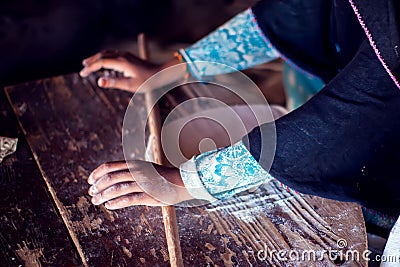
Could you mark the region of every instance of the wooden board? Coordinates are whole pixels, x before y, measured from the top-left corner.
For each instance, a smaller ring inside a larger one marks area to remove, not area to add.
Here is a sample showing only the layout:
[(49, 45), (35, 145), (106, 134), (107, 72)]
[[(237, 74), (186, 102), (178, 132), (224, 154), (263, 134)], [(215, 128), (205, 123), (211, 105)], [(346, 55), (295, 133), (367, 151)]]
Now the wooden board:
[[(119, 212), (110, 212), (103, 207), (95, 207), (89, 203), (87, 178), (92, 169), (104, 162), (123, 158), (121, 152), (121, 127), (123, 116), (123, 112), (130, 97), (125, 94), (116, 94), (94, 88), (88, 81), (83, 82), (77, 75), (72, 75), (65, 78), (59, 77), (42, 81), (28, 85), (21, 85), (8, 90), (10, 98), (14, 105), (14, 109), (22, 124), (35, 157), (39, 164), (45, 181), (59, 210), (82, 259), (85, 265), (95, 266), (108, 265), (133, 266), (140, 263), (140, 258), (144, 258), (149, 263), (157, 264), (163, 253), (167, 251), (159, 209), (143, 207), (132, 209), (126, 209)], [(148, 225), (149, 218), (153, 221), (154, 225)], [(132, 252), (142, 257), (132, 257)], [(157, 258), (151, 255), (153, 251)], [(143, 242), (136, 242), (137, 238)]]
[[(311, 196), (303, 197), (295, 193), (286, 191), (279, 183), (274, 181), (261, 187), (251, 194), (243, 194), (228, 201), (218, 203), (194, 210), (178, 209), (178, 218), (180, 225), (181, 243), (185, 244), (182, 249), (185, 259), (193, 250), (185, 249), (186, 241), (192, 248), (196, 246), (197, 252), (191, 256), (196, 259), (196, 264), (210, 263), (211, 266), (256, 266), (260, 265), (279, 266), (367, 266), (366, 262), (361, 258), (362, 253), (366, 248), (365, 227), (362, 221), (361, 208), (354, 204), (343, 203)], [(342, 250), (343, 254), (349, 251), (359, 251), (360, 261), (346, 261), (328, 253), (335, 253), (335, 250), (340, 250), (336, 244), (344, 240), (348, 245)], [(304, 260), (301, 255), (306, 251), (312, 251), (319, 255), (323, 255), (322, 261), (317, 255), (315, 262)], [(296, 260), (279, 260), (277, 252), (281, 252), (289, 259), (291, 254)], [(267, 255), (259, 253), (267, 250)]]
[(81, 261), (69, 238), (69, 234), (47, 192), (46, 187), (25, 138), (18, 128), (16, 118), (10, 107), (3, 90), (0, 91), (0, 136), (18, 137), (17, 149), (15, 153), (5, 158), (0, 167), (0, 266), (81, 266)]
[[(121, 143), (121, 131), (123, 116), (131, 95), (124, 92), (98, 89), (92, 80), (82, 80), (76, 73), (13, 87), (7, 88), (8, 96), (19, 119), (46, 183), (85, 265), (90, 266), (110, 265), (121, 266), (168, 266), (168, 256), (160, 209), (147, 207), (133, 207), (117, 211), (107, 211), (103, 206), (95, 207), (89, 203), (86, 179), (91, 170), (106, 161), (123, 159)], [(366, 247), (366, 235), (361, 210), (356, 204), (342, 203), (314, 197), (302, 197), (296, 194), (287, 192), (275, 182), (266, 185), (251, 194), (245, 194), (225, 202), (198, 208), (178, 208), (177, 212), (184, 263), (189, 266), (236, 266), (266, 264), (277, 266), (299, 265), (299, 263), (280, 261), (275, 257), (258, 260), (256, 254), (266, 246), (268, 250), (273, 248), (278, 249), (300, 251), (311, 248), (319, 252), (330, 248), (335, 249), (336, 242), (343, 237), (348, 243), (347, 249), (355, 249), (361, 253)], [(326, 256), (319, 266), (330, 266), (335, 264)], [(355, 262), (344, 262), (342, 266), (355, 266)], [(145, 151), (137, 151), (136, 155), (139, 159)], [(357, 265), (366, 266), (365, 262), (361, 260)]]

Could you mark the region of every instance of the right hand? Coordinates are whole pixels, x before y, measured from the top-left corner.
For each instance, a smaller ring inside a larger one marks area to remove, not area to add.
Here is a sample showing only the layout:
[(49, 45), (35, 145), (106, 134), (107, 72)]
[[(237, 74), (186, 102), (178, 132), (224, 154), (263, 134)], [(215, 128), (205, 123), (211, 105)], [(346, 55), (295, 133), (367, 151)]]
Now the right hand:
[(135, 160), (128, 162), (124, 161), (110, 162), (103, 164), (94, 170), (88, 178), (88, 182), (91, 186), (88, 192), (92, 197), (92, 204), (99, 205), (105, 203), (106, 209), (118, 209), (130, 206), (140, 205), (157, 206), (173, 205), (185, 201), (193, 199), (185, 187), (178, 168), (171, 168), (144, 161)]
[(85, 77), (94, 72), (98, 71), (103, 68), (116, 71), (122, 73), (123, 77), (115, 77), (103, 76), (99, 78), (97, 82), (99, 87), (106, 88), (115, 88), (131, 92), (135, 92), (144, 81), (153, 75), (159, 70), (160, 66), (140, 59), (129, 52), (109, 51), (103, 51), (83, 60), (82, 64), (84, 67), (80, 72), (80, 76)]

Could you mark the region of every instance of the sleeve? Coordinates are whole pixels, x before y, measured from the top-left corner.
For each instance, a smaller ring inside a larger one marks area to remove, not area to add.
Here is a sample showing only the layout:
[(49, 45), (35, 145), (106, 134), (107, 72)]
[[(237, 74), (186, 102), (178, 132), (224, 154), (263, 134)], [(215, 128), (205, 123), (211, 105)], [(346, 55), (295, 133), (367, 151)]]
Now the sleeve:
[[(250, 8), (239, 14), (188, 48), (179, 51), (185, 61), (189, 63), (194, 63), (194, 67), (188, 69), (196, 76), (211, 76), (231, 72), (235, 69), (240, 70), (246, 69), (253, 66), (271, 61), (279, 57), (279, 53), (271, 44), (259, 27), (251, 9)], [(219, 63), (218, 65), (214, 64), (196, 64), (196, 62), (212, 62)], [(227, 67), (222, 66), (227, 65)]]
[(211, 202), (228, 198), (234, 195), (258, 186), (272, 179), (272, 176), (261, 167), (248, 151), (241, 141), (234, 145), (201, 154), (184, 163), (180, 167), (180, 173), (185, 186), (191, 195), (196, 199), (205, 200)]
[(400, 129), (400, 92), (385, 71), (369, 44), (365, 41), (352, 61), (321, 91), (303, 106), (276, 121), (276, 152), (271, 166), (264, 156), (266, 148), (272, 146), (270, 138), (262, 135), (263, 130), (270, 125), (266, 124), (256, 128), (243, 139), (244, 144), (256, 160), (273, 176), (288, 186), (300, 192), (345, 201), (356, 201), (367, 207), (391, 214), (399, 212), (400, 198), (398, 191), (400, 184), (398, 177), (398, 163), (400, 159), (400, 142), (398, 136)]

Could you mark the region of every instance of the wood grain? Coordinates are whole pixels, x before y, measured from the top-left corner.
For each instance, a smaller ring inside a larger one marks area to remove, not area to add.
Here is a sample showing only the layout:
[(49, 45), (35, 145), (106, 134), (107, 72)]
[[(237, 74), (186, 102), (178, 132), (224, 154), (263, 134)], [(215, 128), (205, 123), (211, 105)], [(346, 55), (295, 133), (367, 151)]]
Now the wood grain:
[(0, 90), (0, 136), (18, 137), (17, 149), (15, 153), (5, 158), (0, 167), (0, 266), (81, 266), (81, 260), (69, 238), (69, 234), (49, 196), (33, 156), (23, 134), (19, 129), (17, 120), (7, 100), (3, 90)]
[[(121, 136), (122, 118), (131, 95), (113, 90), (102, 90), (96, 87), (93, 77), (89, 80), (82, 80), (76, 73), (9, 88), (7, 92), (19, 120), (25, 131), (27, 139), (40, 168), (71, 235), (76, 237), (75, 244), (81, 251), (82, 261), (89, 266), (170, 266), (160, 208), (134, 207), (111, 212), (104, 208), (91, 205), (86, 192), (88, 188), (86, 181), (89, 172), (103, 162), (122, 159)], [(366, 266), (366, 262), (361, 259), (357, 262), (349, 261), (334, 262), (326, 254), (320, 262), (281, 261), (275, 256), (258, 259), (258, 252), (267, 249), (301, 252), (309, 248), (320, 252), (335, 248), (339, 239), (345, 239), (348, 245), (343, 250), (356, 250), (360, 253), (366, 249), (366, 236), (361, 209), (357, 204), (339, 202), (308, 196), (303, 197), (287, 191), (277, 183), (271, 182), (251, 193), (241, 195), (227, 201), (197, 208), (177, 208), (176, 212), (180, 231), (183, 260), (185, 266)], [(144, 98), (138, 110), (146, 115)], [(134, 154), (139, 158), (145, 154), (143, 150)]]
[[(163, 251), (167, 251), (160, 208), (137, 207), (114, 212), (92, 205), (87, 194), (88, 186), (86, 181), (90, 171), (104, 162), (123, 159), (121, 143), (121, 131), (123, 115), (131, 95), (118, 91), (104, 91), (92, 85), (95, 80), (83, 80), (77, 75), (48, 79), (28, 85), (8, 88), (9, 97), (14, 102), (14, 109), (25, 130), (27, 139), (39, 164), (43, 176), (73, 240), (82, 258), (83, 263), (88, 266), (118, 265), (123, 266), (135, 266), (144, 261), (148, 264), (159, 264), (163, 262)], [(27, 106), (21, 111), (17, 108), (22, 106)], [(152, 221), (152, 226), (147, 221)]]
[[(366, 248), (365, 230), (360, 208), (357, 204), (339, 202), (310, 196), (301, 196), (293, 192), (289, 192), (276, 181), (271, 181), (250, 194), (245, 193), (226, 201), (215, 203), (202, 208), (181, 209), (177, 211), (180, 228), (182, 247), (184, 258), (188, 257), (185, 243), (189, 242), (198, 249), (196, 256), (201, 257), (212, 266), (257, 266), (261, 265), (272, 266), (367, 266), (366, 261), (362, 259), (361, 254)], [(358, 261), (342, 259), (338, 256), (327, 254), (341, 251), (344, 255), (349, 251), (357, 251), (361, 257)], [(315, 261), (310, 257), (311, 261), (305, 260), (301, 257), (302, 253), (306, 253), (310, 250), (316, 253)], [(344, 239), (348, 245), (341, 250), (336, 244)], [(289, 260), (280, 260), (277, 253), (280, 250)], [(297, 259), (290, 260), (289, 253), (300, 255)], [(192, 225), (181, 225), (192, 219)], [(258, 255), (259, 251), (267, 253)], [(195, 264), (205, 264), (200, 261)]]

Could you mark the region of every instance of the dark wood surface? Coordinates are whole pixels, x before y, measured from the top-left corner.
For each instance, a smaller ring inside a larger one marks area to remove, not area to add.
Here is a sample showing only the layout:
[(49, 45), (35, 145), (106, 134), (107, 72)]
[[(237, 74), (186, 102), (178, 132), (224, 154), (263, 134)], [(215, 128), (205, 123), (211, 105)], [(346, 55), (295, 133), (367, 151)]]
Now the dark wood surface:
[(18, 138), (17, 149), (15, 153), (5, 158), (0, 167), (0, 266), (51, 266), (81, 266), (81, 261), (73, 245), (70, 241), (69, 234), (59, 215), (48, 193), (40, 172), (22, 132), (19, 129), (16, 118), (9, 105), (3, 90), (0, 91), (0, 136), (5, 136)]
[[(21, 85), (8, 90), (14, 109), (25, 130), (27, 139), (39, 164), (44, 179), (55, 201), (72, 238), (85, 265), (95, 266), (104, 265), (119, 265), (132, 266), (140, 263), (140, 258), (132, 256), (132, 252), (143, 257), (150, 264), (158, 264), (163, 257), (162, 253), (167, 251), (165, 241), (160, 209), (156, 208), (139, 207), (134, 209), (125, 209), (118, 212), (111, 212), (102, 207), (95, 207), (89, 203), (87, 178), (91, 170), (103, 162), (123, 159), (121, 148), (121, 128), (124, 111), (131, 95), (101, 90), (93, 87), (87, 80), (83, 81), (76, 75), (72, 75), (67, 78), (60, 77), (40, 81), (29, 85)], [(150, 217), (154, 225), (146, 224)], [(152, 256), (149, 250), (153, 250), (156, 257)], [(144, 246), (143, 244), (153, 244), (153, 247)], [(134, 242), (134, 237), (142, 242)], [(24, 106), (22, 112), (20, 106)]]
[[(91, 205), (87, 193), (88, 186), (86, 180), (91, 170), (103, 162), (123, 159), (121, 143), (121, 129), (123, 116), (131, 95), (125, 92), (98, 89), (93, 79), (83, 80), (76, 74), (71, 74), (6, 88), (6, 92), (23, 130), (40, 170), (40, 174), (61, 216), (54, 220), (62, 220), (68, 231), (70, 239), (64, 242), (71, 247), (76, 247), (79, 257), (85, 266), (168, 266), (168, 256), (160, 208), (142, 207), (133, 207), (116, 211), (108, 211), (102, 206)], [(178, 208), (177, 212), (183, 257), (185, 266), (235, 266), (260, 265), (286, 266), (313, 265), (302, 261), (284, 262), (275, 257), (257, 260), (257, 252), (266, 248), (270, 250), (299, 251), (310, 249), (321, 252), (325, 250), (336, 249), (336, 243), (343, 238), (347, 243), (344, 251), (351, 249), (361, 252), (366, 249), (366, 235), (361, 209), (357, 204), (339, 202), (288, 192), (276, 182), (271, 182), (250, 194), (243, 194), (225, 202), (194, 208)], [(365, 261), (354, 262), (350, 261), (334, 262), (326, 256), (315, 266), (367, 266)], [(47, 196), (40, 198), (44, 205), (51, 205)], [(30, 194), (29, 187), (14, 195)], [(136, 151), (136, 158), (141, 159), (145, 151)], [(6, 233), (14, 234), (18, 229), (8, 229)], [(73, 263), (76, 257), (72, 252), (70, 257)], [(3, 252), (8, 257), (14, 250)], [(36, 222), (42, 226), (47, 227), (46, 222)], [(54, 233), (44, 230), (44, 234), (50, 235)], [(138, 109), (145, 113), (144, 100), (143, 107)], [(60, 255), (52, 257), (60, 259)]]

